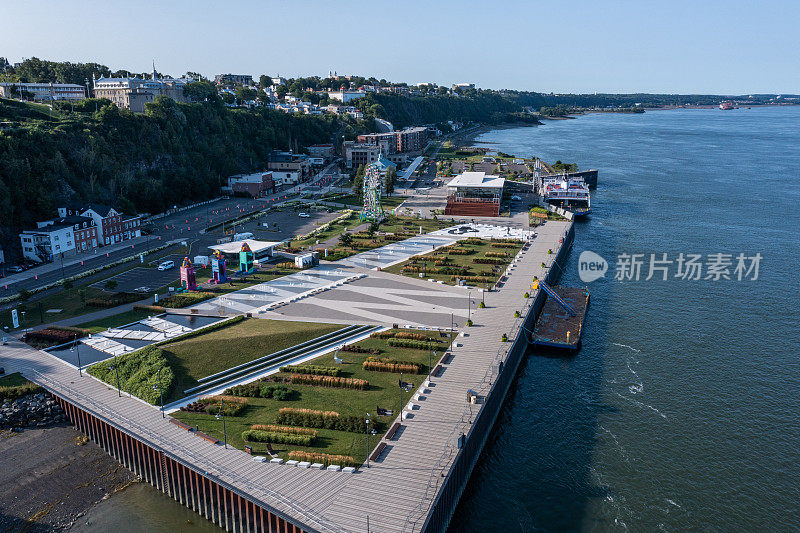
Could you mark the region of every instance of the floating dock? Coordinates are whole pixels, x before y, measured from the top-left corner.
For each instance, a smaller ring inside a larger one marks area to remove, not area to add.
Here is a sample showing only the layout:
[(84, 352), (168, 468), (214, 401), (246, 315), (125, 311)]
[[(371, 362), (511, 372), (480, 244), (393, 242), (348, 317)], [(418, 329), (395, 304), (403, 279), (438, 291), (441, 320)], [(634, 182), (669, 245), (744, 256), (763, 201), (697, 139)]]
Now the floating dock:
[[(580, 348), (583, 322), (589, 302), (589, 291), (585, 288), (561, 287), (547, 287), (548, 297), (537, 320), (532, 336), (532, 344), (538, 346), (576, 351)], [(550, 290), (554, 292), (557, 298), (550, 294)], [(540, 284), (543, 289), (545, 284)]]

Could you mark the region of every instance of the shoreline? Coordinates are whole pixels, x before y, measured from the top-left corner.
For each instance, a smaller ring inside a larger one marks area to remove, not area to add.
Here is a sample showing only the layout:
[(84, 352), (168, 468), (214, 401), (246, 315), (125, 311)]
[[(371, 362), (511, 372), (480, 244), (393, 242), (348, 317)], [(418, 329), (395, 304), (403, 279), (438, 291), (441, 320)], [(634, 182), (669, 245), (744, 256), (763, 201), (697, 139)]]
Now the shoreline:
[(98, 504), (138, 481), (137, 476), (115, 460), (91, 440), (87, 440), (70, 424), (64, 423), (42, 428), (26, 429), (20, 432), (8, 430), (0, 431), (0, 454), (3, 466), (0, 472), (0, 530), (7, 531), (46, 530), (63, 531), (68, 529)]

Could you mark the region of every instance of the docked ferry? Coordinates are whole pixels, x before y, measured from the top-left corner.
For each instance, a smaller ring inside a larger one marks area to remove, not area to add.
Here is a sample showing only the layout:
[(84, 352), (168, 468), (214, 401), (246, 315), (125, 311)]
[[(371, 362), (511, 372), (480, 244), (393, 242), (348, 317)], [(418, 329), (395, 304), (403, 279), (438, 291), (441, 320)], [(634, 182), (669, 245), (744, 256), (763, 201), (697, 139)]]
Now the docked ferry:
[(571, 212), (577, 217), (585, 216), (591, 213), (591, 204), (589, 188), (585, 181), (580, 177), (567, 176), (563, 175), (547, 176), (542, 178), (542, 195), (545, 201), (549, 203), (563, 208)]

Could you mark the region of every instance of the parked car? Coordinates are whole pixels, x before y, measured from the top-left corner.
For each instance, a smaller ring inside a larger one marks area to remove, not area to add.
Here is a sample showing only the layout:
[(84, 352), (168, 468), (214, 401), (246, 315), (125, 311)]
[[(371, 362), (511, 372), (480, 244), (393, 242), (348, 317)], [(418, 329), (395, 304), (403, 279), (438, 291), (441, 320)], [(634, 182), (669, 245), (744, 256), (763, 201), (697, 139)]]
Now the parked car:
[(15, 265), (13, 266), (9, 266), (6, 270), (9, 272), (15, 272), (13, 273), (23, 272), (26, 268), (20, 265)]
[(173, 268), (175, 265), (174, 261), (164, 261), (158, 265), (158, 270), (160, 271), (164, 271)]
[(309, 214), (305, 212), (301, 212), (300, 214), (299, 212), (299, 217), (304, 218), (309, 218), (310, 216)]

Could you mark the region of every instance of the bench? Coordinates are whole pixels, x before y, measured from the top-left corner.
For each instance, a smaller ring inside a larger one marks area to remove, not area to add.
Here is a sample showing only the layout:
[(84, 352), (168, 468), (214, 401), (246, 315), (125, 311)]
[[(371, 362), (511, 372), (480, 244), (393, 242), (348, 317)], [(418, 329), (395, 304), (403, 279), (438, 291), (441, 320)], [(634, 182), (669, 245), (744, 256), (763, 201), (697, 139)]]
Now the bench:
[(442, 364), (450, 364), (452, 361), (454, 356), (453, 355), (451, 352), (447, 352), (449, 353), (446, 353), (442, 361)]
[(194, 428), (176, 419), (170, 417), (169, 422), (185, 430), (192, 432), (194, 431)]
[(212, 443), (213, 444), (218, 444), (220, 440), (216, 438), (199, 431), (198, 430), (195, 434), (200, 437)]
[(385, 442), (380, 442), (371, 455), (369, 459), (372, 461), (376, 461), (378, 457), (382, 454), (382, 452), (386, 449), (387, 445)]
[(400, 422), (395, 422), (386, 433), (385, 438), (385, 439), (390, 441), (397, 431), (401, 426)]

